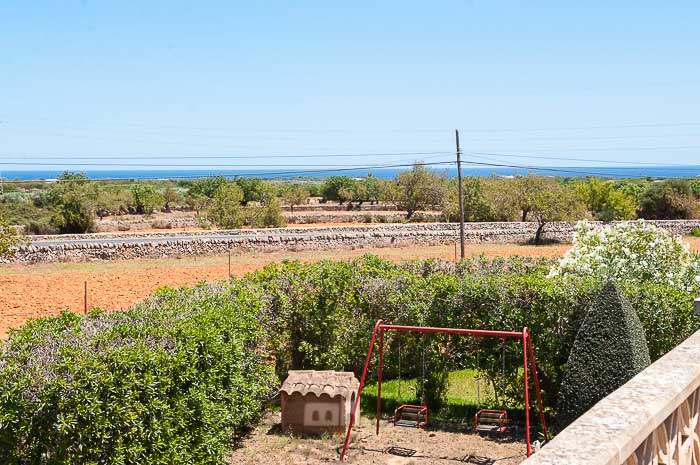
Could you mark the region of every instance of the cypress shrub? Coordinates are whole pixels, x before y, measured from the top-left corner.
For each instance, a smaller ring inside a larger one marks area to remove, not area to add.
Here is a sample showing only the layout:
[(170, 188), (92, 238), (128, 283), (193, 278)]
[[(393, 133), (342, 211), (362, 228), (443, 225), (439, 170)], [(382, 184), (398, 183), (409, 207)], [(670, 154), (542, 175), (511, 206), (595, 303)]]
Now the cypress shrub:
[(635, 311), (613, 282), (609, 281), (605, 285), (582, 323), (569, 356), (567, 370), (564, 374), (560, 391), (559, 406), (559, 420), (563, 428), (584, 413), (599, 401), (617, 389), (650, 364), (650, 358), (643, 327)]

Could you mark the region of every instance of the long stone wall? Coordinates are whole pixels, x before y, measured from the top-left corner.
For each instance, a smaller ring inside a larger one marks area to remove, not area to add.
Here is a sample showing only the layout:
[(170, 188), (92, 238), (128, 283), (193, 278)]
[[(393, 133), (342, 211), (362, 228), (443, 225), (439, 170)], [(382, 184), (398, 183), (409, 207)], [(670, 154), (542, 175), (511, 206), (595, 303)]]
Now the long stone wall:
[(522, 464), (527, 465), (700, 465), (700, 330), (606, 398), (602, 400), (558, 435), (552, 441)]
[[(403, 245), (432, 245), (453, 243), (458, 240), (459, 225), (455, 223), (426, 223), (422, 224), (393, 224), (307, 228), (299, 227), (263, 229), (142, 232), (47, 236), (33, 236), (31, 245), (23, 247), (12, 257), (0, 260), (5, 262), (26, 263), (91, 260), (108, 260), (138, 258), (155, 258), (175, 256), (223, 253), (228, 250), (281, 250), (333, 249)], [(535, 223), (514, 222), (510, 223), (467, 223), (464, 236), (468, 242), (493, 242), (514, 243), (523, 242), (532, 238), (537, 227)], [(573, 229), (570, 223), (554, 223), (547, 225), (545, 237), (566, 242), (571, 240)], [(688, 234), (693, 227), (700, 227), (700, 220), (686, 221), (658, 221), (654, 223), (674, 234)], [(591, 227), (598, 227), (603, 223), (591, 222)]]
[[(390, 211), (369, 210), (365, 209), (348, 211), (341, 209), (325, 210), (317, 208), (304, 211), (295, 209), (294, 213), (284, 210), (283, 215), (287, 224), (342, 223), (357, 223), (380, 224), (400, 222), (405, 219), (405, 213), (394, 210)], [(144, 216), (128, 217), (114, 217), (97, 221), (95, 227), (98, 233), (155, 230), (165, 230), (185, 228), (198, 228), (200, 224), (197, 218), (193, 216), (174, 216), (166, 218), (156, 218)], [(414, 216), (414, 221), (421, 222), (437, 222), (443, 220), (443, 215), (438, 212), (417, 212)], [(15, 226), (23, 229), (25, 226)]]

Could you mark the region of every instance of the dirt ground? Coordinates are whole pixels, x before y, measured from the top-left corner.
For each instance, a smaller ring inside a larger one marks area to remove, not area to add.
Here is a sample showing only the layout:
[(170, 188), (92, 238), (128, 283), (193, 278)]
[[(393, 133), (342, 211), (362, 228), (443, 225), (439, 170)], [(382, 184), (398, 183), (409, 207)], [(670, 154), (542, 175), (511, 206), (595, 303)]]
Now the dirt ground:
[[(374, 423), (372, 419), (362, 418), (360, 426), (354, 429), (349, 450), (347, 454), (349, 464), (421, 465), (458, 462), (476, 464), (513, 465), (521, 463), (525, 459), (526, 449), (524, 441), (507, 438), (499, 440), (484, 437), (468, 432), (456, 432), (427, 428), (426, 430), (394, 427), (386, 420), (381, 421), (379, 437), (374, 434)], [(280, 412), (268, 414), (258, 426), (229, 457), (228, 463), (232, 465), (270, 465), (307, 464), (312, 465), (339, 462), (339, 455), (344, 439), (342, 435), (328, 437), (302, 438), (282, 433), (280, 429)], [(416, 451), (412, 457), (404, 457), (390, 453), (391, 446)]]
[[(158, 287), (191, 285), (198, 282), (225, 279), (228, 273), (228, 256), (210, 256), (149, 260), (31, 265), (0, 265), (0, 338), (5, 337), (8, 328), (20, 326), (27, 318), (57, 314), (63, 308), (82, 313), (84, 306), (84, 286), (87, 281), (87, 305), (108, 309), (121, 309), (147, 296)], [(257, 252), (247, 252), (232, 256), (231, 274), (238, 276), (261, 268), (267, 264), (285, 259), (297, 259), (307, 261), (316, 261), (324, 259), (341, 260), (353, 258), (365, 253), (373, 253), (388, 259), (398, 261), (403, 259), (432, 258), (454, 259), (455, 249), (453, 245), (422, 247), (409, 246), (390, 248), (372, 248), (349, 250)], [(471, 256), (484, 254), (490, 257), (501, 255), (514, 255), (558, 256), (568, 249), (568, 245), (558, 245), (537, 247), (512, 244), (492, 244), (467, 244), (467, 254)]]

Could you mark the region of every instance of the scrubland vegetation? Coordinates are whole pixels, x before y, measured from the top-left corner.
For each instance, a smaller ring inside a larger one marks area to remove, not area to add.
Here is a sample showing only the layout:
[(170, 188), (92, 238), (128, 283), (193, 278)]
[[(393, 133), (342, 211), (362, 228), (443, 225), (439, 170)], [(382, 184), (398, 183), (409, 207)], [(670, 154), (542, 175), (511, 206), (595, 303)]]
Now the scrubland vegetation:
[[(84, 174), (65, 172), (54, 182), (14, 182), (5, 184), (5, 194), (0, 197), (0, 218), (11, 224), (25, 226), (29, 234), (62, 233), (80, 233), (94, 230), (98, 218), (125, 214), (148, 215), (156, 211), (169, 212), (175, 209), (196, 212), (202, 227), (216, 226), (226, 228), (283, 226), (282, 205), (288, 206), (292, 212), (307, 203), (311, 197), (339, 204), (349, 210), (358, 209), (364, 204), (388, 205), (400, 211), (405, 221), (423, 220), (420, 211), (441, 212), (440, 220), (458, 221), (457, 181), (417, 163), (411, 170), (400, 172), (392, 179), (383, 179), (370, 175), (360, 178), (337, 176), (322, 178), (275, 179), (210, 177), (193, 180), (165, 180), (101, 181), (88, 179)], [(544, 226), (551, 221), (575, 221), (587, 218), (606, 221), (638, 218), (653, 219), (683, 219), (700, 218), (700, 180), (613, 179), (549, 177), (530, 174), (516, 177), (467, 177), (463, 178), (465, 214), (466, 221), (536, 221), (539, 226), (535, 241), (539, 243)]]

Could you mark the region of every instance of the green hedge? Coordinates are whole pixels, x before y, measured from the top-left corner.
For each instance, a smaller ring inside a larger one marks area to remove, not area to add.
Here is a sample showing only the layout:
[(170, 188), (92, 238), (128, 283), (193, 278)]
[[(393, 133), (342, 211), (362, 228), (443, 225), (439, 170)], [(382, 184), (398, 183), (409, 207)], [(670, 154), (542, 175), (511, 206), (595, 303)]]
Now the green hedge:
[(567, 425), (584, 413), (599, 401), (617, 389), (651, 363), (643, 327), (635, 311), (611, 280), (605, 285), (595, 302), (591, 307), (578, 333), (569, 357), (560, 392), (559, 405), (559, 420), (562, 427)]
[[(604, 284), (592, 278), (548, 277), (549, 262), (523, 259), (490, 261), (472, 260), (459, 265), (433, 260), (396, 264), (369, 255), (352, 262), (323, 262), (312, 264), (289, 262), (269, 266), (244, 278), (245, 282), (260, 289), (264, 297), (266, 322), (275, 341), (277, 372), (281, 378), (289, 369), (332, 369), (351, 370), (360, 375), (373, 325), (378, 318), (397, 324), (516, 330), (528, 325), (533, 334), (538, 363), (541, 369), (545, 401), (551, 411), (555, 411), (562, 376), (574, 340), (585, 315)], [(480, 365), (491, 382), (499, 387), (497, 403), (515, 405), (522, 403), (521, 350), (513, 341), (506, 346), (506, 374), (501, 373), (501, 340), (484, 338), (477, 344), (473, 338), (432, 334), (429, 338), (428, 371), (474, 367), (476, 352), (480, 352)], [(700, 328), (700, 318), (692, 314), (693, 293), (672, 287), (650, 284), (626, 287), (622, 291), (638, 312), (648, 338), (651, 358), (655, 360)], [(422, 342), (416, 335), (402, 334), (403, 376), (419, 376)], [(386, 334), (385, 373), (388, 378), (396, 377), (398, 343), (395, 333)], [(369, 380), (374, 378), (374, 358)]]
[(35, 320), (14, 333), (0, 351), (0, 463), (98, 464), (195, 464), (220, 463), (234, 436), (256, 420), (273, 388), (273, 366), (268, 363), (265, 335), (257, 319), (260, 308), (258, 296), (238, 285), (215, 287), (204, 285), (190, 290), (161, 290), (126, 312), (103, 313), (95, 312), (83, 318), (66, 312), (57, 317)]

